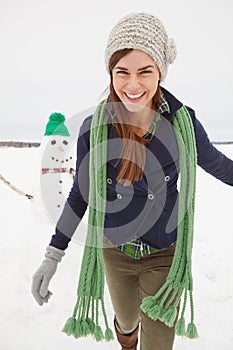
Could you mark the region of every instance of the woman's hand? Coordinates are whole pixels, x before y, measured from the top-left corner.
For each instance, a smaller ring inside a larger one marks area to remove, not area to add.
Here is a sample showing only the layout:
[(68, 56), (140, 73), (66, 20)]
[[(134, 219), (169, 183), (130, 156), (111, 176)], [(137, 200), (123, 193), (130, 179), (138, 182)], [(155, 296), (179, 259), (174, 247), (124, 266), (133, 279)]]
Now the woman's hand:
[(32, 278), (32, 283), (31, 290), (32, 294), (37, 302), (40, 306), (44, 303), (47, 303), (49, 299), (52, 294), (48, 289), (50, 281), (57, 269), (57, 265), (61, 260), (65, 253), (64, 251), (59, 249), (52, 246), (47, 246), (46, 251), (45, 258), (39, 268), (37, 269)]

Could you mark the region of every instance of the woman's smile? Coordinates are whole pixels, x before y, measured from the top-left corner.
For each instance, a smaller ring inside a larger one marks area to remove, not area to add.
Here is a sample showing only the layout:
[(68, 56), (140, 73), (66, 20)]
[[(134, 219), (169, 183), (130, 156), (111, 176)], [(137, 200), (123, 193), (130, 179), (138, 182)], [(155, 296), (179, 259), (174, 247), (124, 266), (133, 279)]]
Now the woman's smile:
[(129, 101), (133, 102), (137, 102), (141, 101), (144, 97), (146, 93), (147, 92), (142, 92), (134, 94), (129, 94), (131, 93), (124, 92), (125, 95)]

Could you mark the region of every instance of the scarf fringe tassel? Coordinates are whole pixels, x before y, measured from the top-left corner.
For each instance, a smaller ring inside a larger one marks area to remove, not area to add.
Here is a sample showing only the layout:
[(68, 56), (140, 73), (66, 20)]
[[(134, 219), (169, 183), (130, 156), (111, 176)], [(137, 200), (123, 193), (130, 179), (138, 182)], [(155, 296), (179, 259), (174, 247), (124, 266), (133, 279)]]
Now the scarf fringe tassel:
[[(82, 315), (84, 308), (86, 308), (87, 302), (86, 297), (84, 297), (79, 299), (78, 303), (77, 303), (72, 316), (66, 322), (62, 330), (62, 332), (66, 333), (68, 336), (73, 335), (76, 339), (83, 337), (91, 336), (98, 342), (102, 341), (104, 340), (108, 342), (114, 339), (113, 331), (109, 328), (107, 321), (106, 314), (103, 302), (103, 300), (91, 298), (88, 298), (89, 300), (88, 310), (92, 303), (92, 315), (90, 319), (89, 315), (89, 311), (86, 312), (86, 315)], [(96, 308), (97, 312), (95, 313), (94, 305), (99, 305), (100, 301), (102, 305), (102, 309), (105, 320), (106, 328), (105, 333), (98, 323), (98, 307)]]
[[(159, 320), (169, 327), (174, 327), (175, 323), (175, 329), (176, 335), (186, 337), (190, 339), (194, 339), (198, 338), (198, 333), (197, 328), (193, 320), (193, 313), (191, 316), (191, 321), (186, 328), (185, 324), (184, 311), (186, 304), (186, 298), (184, 298), (183, 310), (180, 317), (176, 323), (176, 321), (178, 314), (177, 309), (177, 305), (180, 303), (178, 298), (173, 305), (169, 306), (163, 305), (162, 301), (156, 299), (155, 296), (150, 296), (143, 299), (141, 306), (142, 311), (146, 313), (151, 319), (155, 320)], [(185, 295), (186, 293), (188, 291), (185, 291)]]

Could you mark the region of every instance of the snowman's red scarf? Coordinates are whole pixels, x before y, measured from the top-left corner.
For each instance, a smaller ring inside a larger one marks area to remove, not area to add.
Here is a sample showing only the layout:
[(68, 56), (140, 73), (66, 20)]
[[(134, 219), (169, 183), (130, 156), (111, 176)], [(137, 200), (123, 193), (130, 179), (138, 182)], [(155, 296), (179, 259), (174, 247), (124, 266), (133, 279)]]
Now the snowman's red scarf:
[(42, 174), (53, 173), (63, 173), (68, 172), (66, 173), (74, 174), (74, 169), (72, 168), (67, 169), (69, 168), (42, 168), (41, 170)]

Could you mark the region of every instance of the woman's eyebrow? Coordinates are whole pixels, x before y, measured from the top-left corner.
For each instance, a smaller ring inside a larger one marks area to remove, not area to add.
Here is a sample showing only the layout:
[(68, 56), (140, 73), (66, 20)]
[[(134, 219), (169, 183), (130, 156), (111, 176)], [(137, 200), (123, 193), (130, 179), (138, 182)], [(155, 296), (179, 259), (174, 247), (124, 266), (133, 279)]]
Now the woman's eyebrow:
[(124, 67), (120, 67), (118, 66), (114, 68), (117, 69), (118, 69), (127, 71), (128, 69)]
[(138, 71), (144, 70), (150, 68), (154, 68), (154, 66), (150, 65), (148, 65), (144, 67), (138, 69)]
[[(138, 71), (140, 71), (150, 68), (154, 68), (154, 66), (150, 65), (148, 65), (144, 67), (138, 69)], [(128, 71), (128, 69), (124, 67), (117, 66), (117, 67), (114, 68), (117, 69)]]

